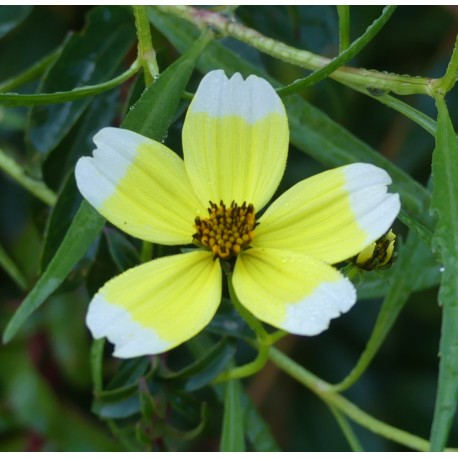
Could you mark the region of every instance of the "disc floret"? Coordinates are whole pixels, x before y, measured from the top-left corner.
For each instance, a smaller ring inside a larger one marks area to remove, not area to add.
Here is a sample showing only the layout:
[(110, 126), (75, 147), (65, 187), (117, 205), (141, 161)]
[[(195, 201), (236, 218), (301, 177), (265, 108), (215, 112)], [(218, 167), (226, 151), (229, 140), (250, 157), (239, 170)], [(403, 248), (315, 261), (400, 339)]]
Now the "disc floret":
[(205, 247), (212, 251), (215, 257), (225, 260), (235, 257), (243, 250), (247, 248), (254, 237), (254, 229), (256, 225), (255, 211), (253, 205), (244, 203), (240, 206), (232, 200), (231, 206), (226, 206), (221, 200), (219, 206), (211, 201), (208, 209), (209, 217), (205, 218), (196, 217), (195, 222), (196, 233), (192, 236), (195, 244)]

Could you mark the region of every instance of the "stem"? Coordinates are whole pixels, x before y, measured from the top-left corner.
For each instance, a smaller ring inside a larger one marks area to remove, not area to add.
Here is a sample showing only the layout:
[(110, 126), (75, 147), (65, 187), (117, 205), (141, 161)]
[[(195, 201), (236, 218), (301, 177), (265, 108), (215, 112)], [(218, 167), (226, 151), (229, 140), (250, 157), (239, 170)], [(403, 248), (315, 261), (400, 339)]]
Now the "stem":
[(271, 347), (269, 351), (269, 357), (279, 368), (303, 385), (307, 387), (325, 402), (331, 406), (342, 412), (356, 423), (377, 434), (398, 443), (415, 450), (424, 451), (429, 450), (429, 441), (387, 424), (371, 416), (339, 394), (332, 391), (332, 387), (328, 383), (311, 373), (274, 347)]
[(0, 149), (0, 170), (2, 170), (28, 191), (49, 206), (53, 206), (55, 203), (57, 198), (53, 191), (48, 188), (44, 183), (44, 182), (33, 179), (26, 175), (25, 171), (11, 158), (8, 156)]
[(346, 417), (338, 410), (334, 407), (330, 405), (329, 407), (336, 420), (340, 427), (351, 448), (355, 452), (363, 452), (364, 450), (353, 430)]
[[(250, 45), (262, 52), (289, 63), (311, 70), (317, 70), (330, 63), (331, 59), (303, 50), (298, 49), (267, 37), (254, 30), (232, 21), (220, 14), (187, 6), (156, 6), (160, 11), (185, 19), (200, 28), (210, 27), (223, 35), (232, 37)], [(435, 80), (430, 78), (414, 77), (370, 70), (347, 67), (341, 67), (328, 76), (346, 85), (354, 85), (386, 92), (393, 92), (401, 95), (416, 94), (422, 94), (433, 95)]]
[(49, 93), (31, 94), (0, 93), (0, 103), (6, 106), (12, 107), (17, 106), (28, 106), (54, 104), (59, 103), (63, 103), (79, 99), (85, 97), (98, 94), (114, 88), (125, 82), (137, 73), (140, 67), (139, 61), (137, 59), (126, 72), (106, 82), (95, 85), (78, 87), (70, 91)]
[(56, 58), (60, 55), (61, 49), (59, 48), (46, 56), (23, 72), (1, 83), (0, 84), (0, 92), (8, 92), (16, 87), (20, 86), (29, 81), (34, 79), (46, 70), (48, 66), (52, 64)]
[(144, 70), (145, 86), (150, 86), (159, 75), (159, 70), (156, 58), (156, 54), (152, 44), (149, 22), (146, 7), (144, 6), (133, 6), (138, 43), (138, 59)]
[(269, 346), (265, 344), (260, 343), (256, 346), (258, 349), (258, 354), (256, 358), (251, 362), (241, 366), (236, 367), (225, 372), (221, 374), (214, 379), (212, 383), (218, 383), (223, 382), (234, 379), (244, 378), (252, 375), (260, 371), (264, 366), (268, 360)]
[(337, 9), (339, 20), (339, 54), (346, 50), (350, 44), (350, 7), (347, 5), (337, 5)]
[(304, 78), (277, 90), (280, 95), (284, 95), (295, 92), (300, 89), (315, 84), (331, 75), (332, 73), (341, 68), (355, 56), (364, 49), (364, 48), (382, 29), (396, 9), (396, 6), (388, 6), (383, 9), (382, 15), (373, 22), (361, 36), (357, 39), (344, 51), (340, 53), (337, 57), (333, 59), (326, 65), (316, 70), (311, 74)]
[(443, 77), (435, 81), (434, 85), (438, 93), (444, 95), (452, 89), (456, 82), (458, 78), (458, 35), (457, 35), (452, 55), (447, 68), (446, 73)]
[(147, 241), (143, 241), (142, 246), (140, 258), (140, 263), (144, 263), (150, 261), (152, 257), (153, 251), (153, 245), (152, 243)]

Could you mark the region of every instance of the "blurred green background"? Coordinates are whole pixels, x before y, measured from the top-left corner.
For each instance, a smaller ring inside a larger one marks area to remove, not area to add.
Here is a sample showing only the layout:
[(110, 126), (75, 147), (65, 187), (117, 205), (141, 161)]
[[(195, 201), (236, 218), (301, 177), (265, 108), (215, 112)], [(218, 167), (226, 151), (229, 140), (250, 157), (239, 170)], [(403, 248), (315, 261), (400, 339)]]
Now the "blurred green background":
[[(118, 272), (110, 245), (118, 232), (108, 228), (56, 294), (30, 318), (14, 341), (0, 349), (0, 451), (105, 451), (126, 450), (125, 446), (113, 437), (106, 423), (92, 412), (92, 385), (90, 367), (91, 338), (83, 322), (89, 298), (103, 282)], [(345, 395), (376, 418), (425, 438), (429, 436), (436, 389), (440, 327), (440, 310), (437, 304), (437, 287), (413, 294), (383, 347), (362, 379)], [(74, 212), (79, 202), (71, 178), (67, 183), (67, 172), (78, 157), (91, 153), (91, 136), (104, 125), (120, 125), (135, 84), (126, 85), (93, 98), (80, 119), (66, 131), (61, 142), (49, 149), (45, 160), (41, 162), (39, 147), (33, 136), (40, 118), (39, 113), (30, 115), (31, 109), (0, 107), (0, 148), (26, 168), (31, 177), (43, 177), (48, 186), (59, 194), (65, 182)], [(433, 138), (407, 119), (374, 100), (328, 79), (302, 92), (305, 98), (425, 185), (430, 175)], [(438, 77), (444, 73), (458, 30), (458, 8), (451, 6), (400, 6), (384, 29), (350, 65), (405, 74)], [(287, 451), (347, 451), (349, 447), (328, 408), (307, 390), (268, 364), (262, 372), (243, 382), (253, 402), (265, 418), (281, 449)], [(61, 238), (73, 215), (70, 211), (47, 245), (43, 243), (51, 210), (0, 171), (0, 245), (23, 273), (29, 290)], [(329, 331), (312, 338), (290, 336), (279, 344), (288, 355), (329, 382), (338, 382), (352, 369), (369, 337), (381, 303), (381, 299), (362, 299), (351, 311), (332, 323)], [(91, 6), (38, 6), (24, 12), (24, 19), (0, 39), (0, 82), (24, 70), (60, 45), (72, 33), (81, 33)], [(236, 14), (246, 25), (283, 42), (327, 56), (338, 53), (338, 18), (336, 8), (331, 6), (271, 6), (259, 7), (241, 6)], [(208, 402), (209, 419), (201, 435), (190, 441), (168, 439), (165, 448), (183, 450), (217, 450), (221, 429), (222, 403), (209, 387), (192, 393), (195, 400)], [(304, 70), (272, 59), (232, 39), (222, 39), (224, 43), (286, 84), (307, 74)], [(294, 183), (323, 169), (320, 164), (291, 147), (286, 174), (278, 192), (282, 192)], [(0, 269), (0, 321), (2, 330), (26, 294), (4, 271)], [(380, 13), (381, 7), (351, 6), (351, 37), (357, 38)], [(394, 451), (402, 448), (357, 426), (355, 430), (367, 451)], [(161, 71), (180, 55), (156, 29), (152, 32)], [(183, 115), (170, 128), (166, 143), (175, 151), (180, 150)], [(424, 96), (410, 96), (406, 101), (435, 118), (434, 101)], [(135, 57), (135, 42), (126, 40), (129, 50), (116, 66), (114, 75), (126, 69)], [(107, 381), (113, 376), (119, 365), (107, 352), (105, 364)], [(38, 79), (20, 87), (17, 92), (30, 93), (41, 91), (42, 82)], [(171, 365), (190, 358), (185, 348), (179, 348), (170, 354)], [(453, 92), (448, 98), (452, 119), (458, 119), (458, 105)], [(247, 360), (254, 355), (248, 347), (240, 346), (238, 354), (240, 360)], [(454, 422), (450, 442), (458, 444), (458, 425)], [(0, 7), (0, 24), (6, 23), (6, 7)], [(405, 235), (405, 227), (398, 222), (396, 229), (401, 238)], [(65, 112), (60, 111), (55, 122), (65, 122)], [(202, 76), (196, 72), (191, 83), (195, 86)], [(59, 88), (58, 77), (52, 90), (69, 89), (65, 85)], [(129, 239), (132, 247), (138, 247), (137, 241)], [(91, 70), (75, 67), (74, 72)]]

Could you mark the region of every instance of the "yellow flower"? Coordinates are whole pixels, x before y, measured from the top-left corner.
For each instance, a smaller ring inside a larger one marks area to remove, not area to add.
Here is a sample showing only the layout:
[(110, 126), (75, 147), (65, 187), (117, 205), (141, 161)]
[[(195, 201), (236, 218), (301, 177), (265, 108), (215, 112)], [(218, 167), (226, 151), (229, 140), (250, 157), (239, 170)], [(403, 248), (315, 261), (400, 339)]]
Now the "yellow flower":
[(399, 195), (387, 193), (387, 185), (392, 182), (386, 172), (370, 164), (357, 163), (327, 171), (298, 183), (273, 202), (264, 213), (260, 214), (277, 189), (286, 165), (289, 136), (287, 118), (282, 102), (268, 82), (256, 76), (250, 76), (244, 81), (238, 73), (228, 80), (222, 70), (211, 72), (204, 77), (188, 110), (183, 130), (184, 161), (162, 144), (127, 130), (112, 128), (104, 128), (93, 138), (97, 147), (92, 156), (79, 159), (75, 172), (78, 187), (85, 198), (109, 221), (130, 235), (155, 243), (170, 245), (196, 244), (199, 248), (186, 253), (160, 258), (128, 270), (104, 285), (90, 303), (86, 322), (95, 338), (107, 337), (115, 346), (114, 355), (123, 358), (164, 352), (191, 338), (206, 326), (214, 315), (221, 300), (222, 286), (221, 262), (233, 263), (233, 285), (238, 298), (250, 312), (262, 321), (295, 334), (315, 335), (327, 329), (330, 320), (349, 310), (357, 299), (352, 283), (331, 266), (356, 254), (388, 230), (400, 208)]

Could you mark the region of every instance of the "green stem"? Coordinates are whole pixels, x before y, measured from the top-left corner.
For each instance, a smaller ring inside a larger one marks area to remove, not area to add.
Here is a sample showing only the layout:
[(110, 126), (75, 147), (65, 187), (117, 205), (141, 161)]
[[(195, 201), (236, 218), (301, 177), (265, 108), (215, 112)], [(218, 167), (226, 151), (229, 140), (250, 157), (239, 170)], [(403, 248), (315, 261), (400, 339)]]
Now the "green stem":
[(33, 80), (46, 70), (55, 60), (61, 53), (61, 49), (59, 48), (43, 58), (39, 61), (27, 69), (23, 72), (1, 83), (0, 84), (0, 92), (7, 92), (15, 88), (20, 86), (29, 81)]
[(346, 50), (350, 44), (350, 7), (347, 5), (337, 5), (337, 9), (339, 20), (339, 54)]
[(377, 434), (398, 443), (415, 450), (424, 451), (429, 450), (429, 441), (387, 424), (371, 416), (339, 394), (333, 391), (331, 385), (311, 373), (274, 347), (269, 348), (269, 357), (279, 368), (303, 385), (307, 387), (325, 402), (340, 411), (356, 423)]
[(344, 51), (340, 53), (337, 57), (333, 59), (326, 65), (316, 70), (311, 74), (304, 78), (277, 90), (280, 95), (284, 95), (295, 92), (305, 87), (315, 84), (324, 79), (340, 68), (341, 68), (355, 56), (364, 49), (364, 48), (382, 29), (396, 9), (396, 6), (386, 6), (381, 15), (367, 28), (366, 32), (357, 39)]
[(152, 259), (153, 251), (153, 245), (152, 243), (147, 241), (143, 241), (142, 246), (140, 258), (140, 262), (143, 263), (150, 261)]
[(79, 87), (69, 91), (49, 93), (31, 94), (0, 93), (0, 103), (6, 106), (12, 107), (17, 106), (28, 106), (54, 104), (59, 103), (63, 103), (98, 94), (114, 88), (125, 82), (137, 73), (140, 67), (139, 61), (137, 59), (127, 71), (109, 81), (96, 85)]
[(258, 354), (256, 358), (251, 362), (244, 365), (233, 368), (221, 374), (214, 379), (212, 383), (218, 383), (223, 382), (234, 379), (244, 378), (252, 375), (260, 371), (264, 366), (268, 360), (269, 346), (265, 344), (259, 343), (254, 347), (258, 349)]
[[(232, 21), (220, 14), (187, 6), (156, 6), (161, 11), (185, 19), (200, 28), (210, 27), (224, 36), (229, 36), (245, 43), (271, 56), (292, 64), (311, 70), (317, 70), (329, 64), (331, 59), (303, 50), (298, 49), (264, 36), (258, 32), (239, 23)], [(433, 95), (435, 80), (428, 78), (408, 76), (370, 70), (347, 67), (341, 67), (328, 76), (346, 85), (355, 85), (365, 88), (387, 92), (393, 92), (401, 95), (416, 94), (424, 94)]]
[(57, 199), (55, 194), (41, 181), (33, 179), (26, 175), (25, 171), (11, 158), (4, 152), (0, 149), (0, 170), (2, 170), (24, 188), (48, 205), (53, 206)]
[(445, 75), (434, 82), (434, 86), (439, 94), (444, 95), (452, 89), (456, 82), (458, 78), (458, 34), (455, 41), (455, 46), (450, 60), (446, 71)]
[(329, 407), (337, 422), (340, 427), (342, 432), (347, 440), (353, 452), (363, 452), (364, 450), (346, 417), (337, 409), (330, 404)]
[(150, 24), (148, 18), (147, 11), (145, 6), (133, 6), (138, 43), (138, 59), (144, 70), (145, 86), (150, 86), (159, 75), (159, 70), (156, 58), (156, 54), (152, 44), (150, 29)]

